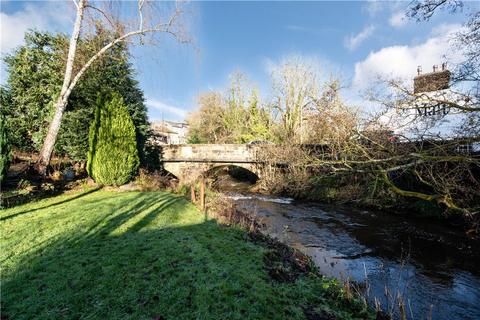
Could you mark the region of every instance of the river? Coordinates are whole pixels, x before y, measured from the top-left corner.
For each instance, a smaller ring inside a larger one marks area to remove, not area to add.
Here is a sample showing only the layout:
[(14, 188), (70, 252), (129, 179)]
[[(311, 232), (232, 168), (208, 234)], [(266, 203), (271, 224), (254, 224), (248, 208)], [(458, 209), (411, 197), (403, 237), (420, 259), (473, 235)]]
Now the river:
[(417, 219), (380, 212), (357, 209), (351, 206), (325, 205), (317, 203), (296, 201), (286, 198), (276, 198), (249, 194), (229, 193), (230, 197), (236, 201), (238, 207), (246, 209), (259, 217), (265, 225), (265, 232), (281, 241), (301, 250), (312, 258), (322, 274), (340, 279), (350, 278), (361, 285), (364, 294), (373, 305), (375, 298), (379, 300), (384, 311), (398, 310), (396, 302), (399, 293), (405, 303), (408, 319), (480, 319), (480, 255), (478, 242), (469, 239), (459, 230), (424, 219)]

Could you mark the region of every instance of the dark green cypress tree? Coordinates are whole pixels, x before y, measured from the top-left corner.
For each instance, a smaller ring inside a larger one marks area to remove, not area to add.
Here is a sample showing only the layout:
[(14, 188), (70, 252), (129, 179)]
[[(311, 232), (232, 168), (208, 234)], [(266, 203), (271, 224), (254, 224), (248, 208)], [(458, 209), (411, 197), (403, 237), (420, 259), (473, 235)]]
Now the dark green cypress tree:
[(95, 112), (94, 119), (90, 127), (89, 138), (89, 148), (87, 164), (87, 170), (90, 176), (98, 183), (104, 185), (121, 185), (126, 183), (134, 177), (138, 169), (139, 163), (135, 127), (131, 117), (123, 101), (123, 99), (118, 93), (108, 94), (103, 94), (99, 95)]

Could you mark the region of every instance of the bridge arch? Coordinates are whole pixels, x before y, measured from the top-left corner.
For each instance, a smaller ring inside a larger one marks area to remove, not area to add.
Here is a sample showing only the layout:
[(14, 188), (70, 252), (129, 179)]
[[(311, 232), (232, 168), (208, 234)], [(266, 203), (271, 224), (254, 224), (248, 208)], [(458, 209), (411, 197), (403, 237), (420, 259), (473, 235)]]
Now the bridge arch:
[(202, 174), (207, 177), (216, 176), (221, 172), (219, 171), (224, 171), (231, 177), (237, 180), (243, 181), (247, 181), (253, 183), (259, 180), (258, 174), (255, 169), (251, 166), (247, 166), (240, 164), (220, 164), (213, 166)]
[(172, 174), (177, 177), (183, 183), (192, 183), (196, 181), (210, 171), (226, 167), (238, 167), (246, 170), (256, 176), (258, 181), (261, 177), (261, 173), (257, 165), (252, 164), (242, 163), (202, 163), (180, 162), (164, 162), (164, 169)]

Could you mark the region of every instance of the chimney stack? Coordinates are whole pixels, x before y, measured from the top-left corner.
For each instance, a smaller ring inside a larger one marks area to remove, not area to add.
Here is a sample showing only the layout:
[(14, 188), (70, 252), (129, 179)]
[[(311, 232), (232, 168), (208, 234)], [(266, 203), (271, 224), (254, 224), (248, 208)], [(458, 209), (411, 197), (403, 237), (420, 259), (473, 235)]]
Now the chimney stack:
[(449, 88), (451, 74), (447, 67), (447, 63), (443, 62), (441, 65), (441, 71), (438, 65), (433, 65), (433, 72), (422, 74), (422, 67), (420, 66), (417, 67), (417, 75), (414, 79), (414, 94), (425, 92), (429, 92), (443, 90)]

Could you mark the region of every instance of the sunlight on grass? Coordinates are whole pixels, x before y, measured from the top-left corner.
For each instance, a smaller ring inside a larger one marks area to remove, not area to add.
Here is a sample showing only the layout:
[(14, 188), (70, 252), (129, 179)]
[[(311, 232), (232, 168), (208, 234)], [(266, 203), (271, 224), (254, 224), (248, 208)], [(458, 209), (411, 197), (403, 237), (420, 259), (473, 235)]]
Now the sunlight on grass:
[(168, 319), (305, 319), (305, 310), (314, 310), (342, 318), (352, 318), (351, 307), (324, 288), (326, 281), (316, 276), (301, 277), (294, 283), (277, 283), (270, 278), (264, 267), (265, 247), (248, 241), (243, 231), (217, 225), (215, 221), (205, 221), (204, 215), (182, 197), (162, 192), (116, 192), (100, 190), (90, 190), (73, 195), (65, 195), (1, 211), (2, 316), (11, 319), (51, 318), (132, 319), (149, 319), (161, 317)]

